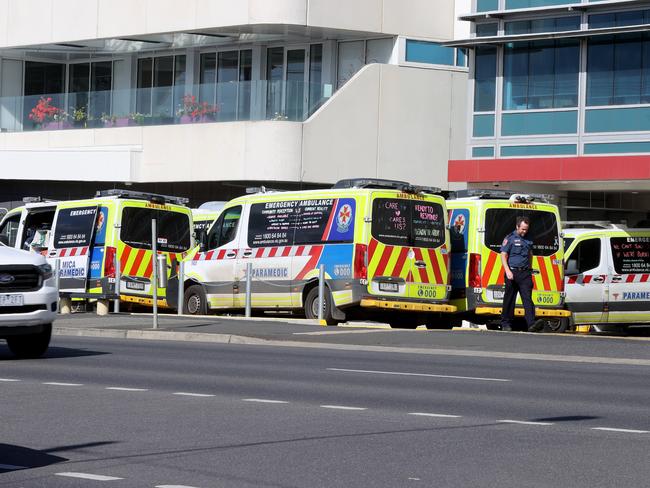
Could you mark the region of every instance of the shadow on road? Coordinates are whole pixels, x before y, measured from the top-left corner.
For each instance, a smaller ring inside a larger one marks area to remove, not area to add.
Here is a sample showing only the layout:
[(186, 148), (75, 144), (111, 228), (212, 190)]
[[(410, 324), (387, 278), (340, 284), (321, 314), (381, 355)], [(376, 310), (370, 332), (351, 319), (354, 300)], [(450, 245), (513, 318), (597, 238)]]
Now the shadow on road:
[(572, 416), (567, 416), (549, 417), (532, 419), (532, 421), (541, 422), (572, 422), (579, 421), (594, 420), (602, 417), (597, 416), (587, 416), (576, 415)]
[[(50, 346), (44, 356), (38, 360), (56, 359), (77, 357), (94, 356), (109, 354), (112, 354), (110, 352), (102, 351), (98, 351), (83, 349)], [(5, 343), (0, 342), (0, 361), (14, 360), (18, 360), (9, 350)]]
[(0, 473), (3, 473), (18, 470), (42, 467), (66, 461), (68, 460), (65, 458), (53, 455), (46, 452), (9, 444), (0, 444)]

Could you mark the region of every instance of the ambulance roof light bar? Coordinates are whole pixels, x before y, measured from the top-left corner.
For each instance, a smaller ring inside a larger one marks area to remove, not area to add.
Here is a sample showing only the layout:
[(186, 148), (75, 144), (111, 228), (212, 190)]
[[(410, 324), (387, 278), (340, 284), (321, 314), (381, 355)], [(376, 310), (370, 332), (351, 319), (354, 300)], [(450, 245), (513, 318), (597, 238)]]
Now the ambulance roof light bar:
[(523, 194), (508, 190), (486, 189), (466, 189), (456, 191), (452, 198), (498, 199), (504, 199), (518, 203), (529, 203), (533, 201), (548, 202), (554, 200), (555, 196), (548, 194), (537, 194), (533, 193), (529, 194)]
[(562, 221), (562, 225), (563, 229), (575, 229), (579, 228), (592, 229), (628, 229), (627, 225), (620, 223), (613, 223), (610, 221), (603, 220), (601, 221), (583, 221), (577, 220), (575, 221)]
[(189, 202), (189, 198), (164, 195), (146, 192), (122, 189), (110, 189), (106, 190), (97, 190), (95, 197), (107, 197), (128, 198), (140, 200), (144, 200), (160, 204), (170, 203), (180, 205), (185, 205)]
[(257, 187), (247, 187), (246, 190), (246, 194), (268, 193), (272, 193), (285, 191), (287, 190), (282, 190), (270, 188), (268, 188), (264, 186), (261, 186)]
[(393, 189), (408, 193), (424, 193), (437, 194), (441, 192), (440, 188), (424, 186), (414, 186), (407, 182), (396, 180), (381, 179), (373, 178), (353, 178), (340, 180), (332, 186), (333, 189), (348, 189), (352, 188), (375, 189)]
[(23, 197), (22, 200), (24, 204), (36, 203), (51, 202), (56, 201), (52, 199), (48, 199), (40, 196), (29, 196), (27, 197)]

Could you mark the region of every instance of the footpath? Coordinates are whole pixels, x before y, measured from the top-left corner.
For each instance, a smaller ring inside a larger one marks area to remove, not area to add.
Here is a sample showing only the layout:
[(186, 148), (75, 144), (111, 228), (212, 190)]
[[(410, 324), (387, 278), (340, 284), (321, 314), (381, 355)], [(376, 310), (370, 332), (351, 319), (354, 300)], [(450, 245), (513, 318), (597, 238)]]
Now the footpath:
[(251, 318), (220, 316), (193, 316), (159, 315), (157, 330), (152, 328), (153, 320), (151, 314), (116, 314), (102, 316), (86, 313), (62, 315), (54, 322), (54, 335), (122, 339), (186, 341), (225, 344), (278, 346), (285, 347), (320, 348), (380, 352), (478, 357), (500, 357), (506, 359), (553, 361), (571, 363), (615, 364), (650, 367), (650, 338), (645, 333), (635, 337), (623, 337), (559, 334), (536, 334), (513, 332), (462, 330), (447, 331), (422, 329), (410, 330), (391, 329), (371, 324), (354, 323), (333, 327), (318, 326), (314, 321), (284, 318)]

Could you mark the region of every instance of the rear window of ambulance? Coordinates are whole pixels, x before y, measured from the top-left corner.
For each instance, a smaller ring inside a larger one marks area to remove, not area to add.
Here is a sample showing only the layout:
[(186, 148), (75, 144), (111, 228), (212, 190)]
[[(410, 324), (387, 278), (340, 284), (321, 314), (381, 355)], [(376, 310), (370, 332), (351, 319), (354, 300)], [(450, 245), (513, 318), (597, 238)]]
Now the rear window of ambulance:
[(650, 237), (633, 237), (611, 237), (610, 242), (613, 259), (614, 267), (617, 274), (650, 273)]
[(82, 246), (87, 246), (90, 244), (92, 235), (95, 225), (97, 210), (97, 206), (88, 206), (90, 207), (69, 208), (59, 210), (54, 235), (54, 248), (64, 248)]
[(164, 252), (183, 252), (189, 249), (191, 244), (190, 233), (190, 224), (189, 217), (182, 213), (155, 209), (135, 207), (124, 207), (122, 215), (120, 239), (126, 244), (134, 248), (151, 249), (151, 222), (154, 217), (157, 221), (157, 230), (158, 250)]
[(373, 202), (372, 224), (371, 231), (374, 238), (387, 245), (406, 246), (429, 248), (436, 248), (445, 243), (444, 213), (441, 205), (434, 202), (415, 200), (408, 200), (392, 198), (375, 198)]
[(494, 252), (499, 252), (505, 237), (515, 230), (517, 217), (522, 216), (528, 217), (530, 221), (529, 229), (526, 239), (533, 241), (533, 254), (540, 256), (550, 256), (558, 251), (560, 243), (556, 216), (553, 212), (515, 208), (494, 208), (486, 210), (485, 223), (485, 245)]

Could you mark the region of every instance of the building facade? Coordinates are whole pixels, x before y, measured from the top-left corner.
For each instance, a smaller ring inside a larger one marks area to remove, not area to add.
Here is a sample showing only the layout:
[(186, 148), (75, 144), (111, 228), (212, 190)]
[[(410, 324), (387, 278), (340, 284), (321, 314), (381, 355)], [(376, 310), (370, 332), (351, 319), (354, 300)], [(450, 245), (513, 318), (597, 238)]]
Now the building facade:
[(650, 205), (650, 28), (650, 3), (636, 0), (474, 0), (470, 12), (460, 17), (471, 23), (470, 36), (448, 44), (470, 49), (470, 81), (468, 85), (468, 143), (465, 158), (449, 161), (449, 178), (451, 182), (480, 186), (494, 185), (535, 190), (558, 195), (568, 220), (594, 219), (648, 225)]
[(128, 185), (134, 188), (188, 196), (194, 205), (203, 201), (228, 199), (257, 184), (283, 188), (307, 188), (326, 185), (348, 176), (404, 179), (447, 188), (447, 160), (464, 158), (467, 66), (464, 50), (440, 45), (454, 39), (454, 2), (422, 0), (198, 0), (7, 0), (0, 2), (0, 205), (34, 194), (55, 198), (82, 198), (101, 188)]

